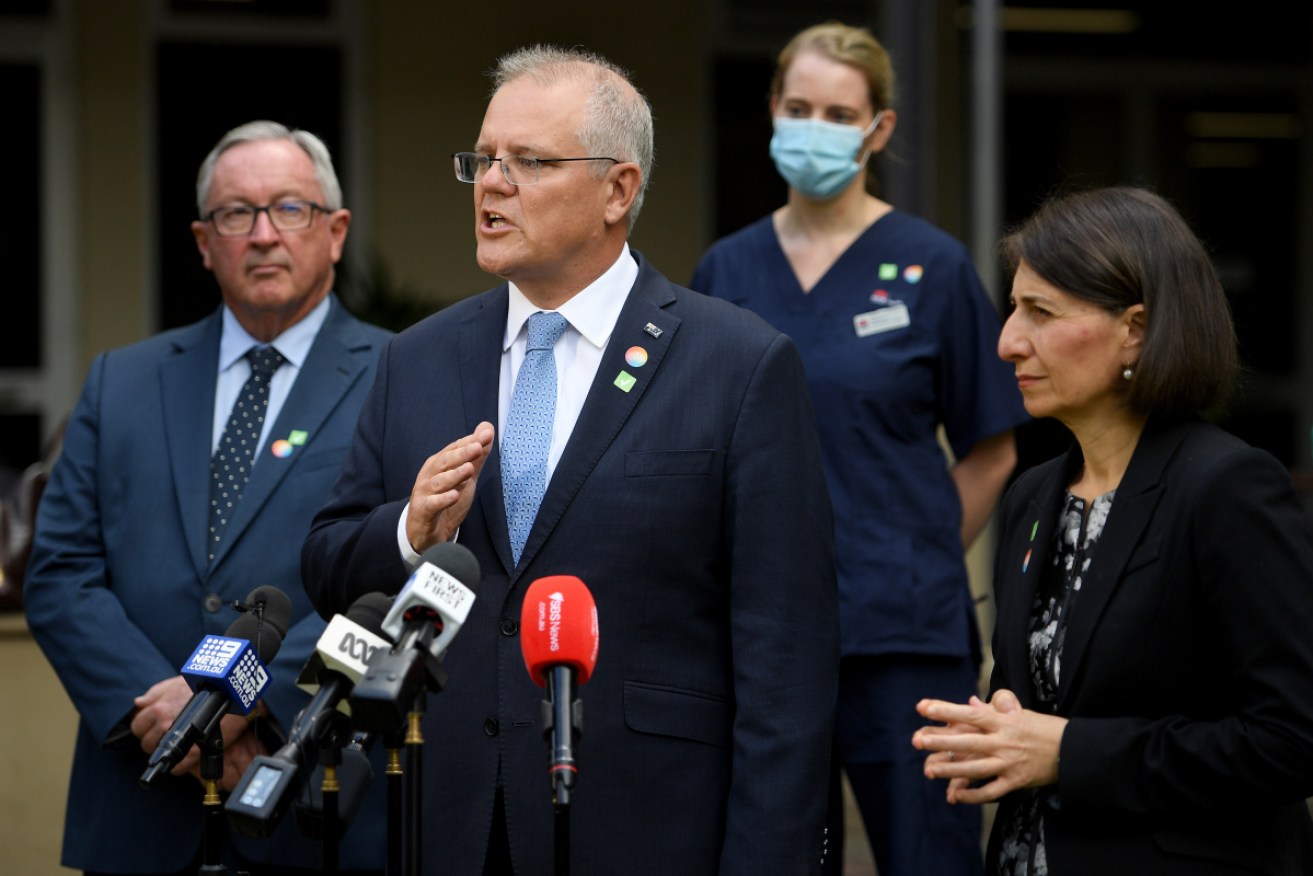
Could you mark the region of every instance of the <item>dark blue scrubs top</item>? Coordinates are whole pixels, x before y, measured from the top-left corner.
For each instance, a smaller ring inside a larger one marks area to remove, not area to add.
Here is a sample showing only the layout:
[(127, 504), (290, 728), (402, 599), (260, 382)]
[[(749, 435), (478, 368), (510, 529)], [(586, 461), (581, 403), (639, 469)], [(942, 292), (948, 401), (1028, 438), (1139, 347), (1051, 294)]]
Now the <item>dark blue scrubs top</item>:
[(829, 490), (834, 505), (843, 654), (871, 655), (897, 653), (979, 657), (975, 620), (960, 538), (961, 505), (936, 433), (940, 423), (958, 459), (983, 439), (1015, 427), (1028, 419), (1010, 366), (996, 357), (1000, 320), (960, 242), (921, 219), (895, 211), (879, 219), (852, 244), (808, 294), (802, 290), (767, 217), (716, 243), (702, 258), (690, 287), (745, 306), (791, 337), (801, 352), (819, 423)]

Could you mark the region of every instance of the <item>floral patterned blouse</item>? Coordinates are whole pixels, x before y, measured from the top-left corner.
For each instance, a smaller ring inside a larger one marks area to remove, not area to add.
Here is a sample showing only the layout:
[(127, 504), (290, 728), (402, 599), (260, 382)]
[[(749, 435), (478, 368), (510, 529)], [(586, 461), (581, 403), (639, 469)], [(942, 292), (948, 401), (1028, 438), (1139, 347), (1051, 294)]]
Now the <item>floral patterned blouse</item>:
[[(1115, 493), (1111, 491), (1098, 497), (1087, 508), (1086, 501), (1068, 492), (1055, 535), (1053, 562), (1041, 578), (1032, 607), (1028, 643), (1030, 676), (1038, 703), (1051, 711), (1056, 703), (1060, 686), (1062, 652), (1068, 621), (1091, 561), (1090, 552), (1103, 530)], [(1023, 789), (1008, 823), (1004, 826), (999, 849), (998, 872), (1003, 876), (1048, 876), (1044, 837), (1044, 813), (1061, 809), (1056, 784), (1047, 787)]]

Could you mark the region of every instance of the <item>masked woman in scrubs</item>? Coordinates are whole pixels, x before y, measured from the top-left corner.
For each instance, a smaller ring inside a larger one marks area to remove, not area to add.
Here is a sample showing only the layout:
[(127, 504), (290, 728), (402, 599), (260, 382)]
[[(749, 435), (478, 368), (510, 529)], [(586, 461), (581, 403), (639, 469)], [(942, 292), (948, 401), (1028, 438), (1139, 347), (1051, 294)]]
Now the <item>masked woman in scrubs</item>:
[[(1011, 370), (994, 355), (1001, 325), (963, 246), (949, 235), (867, 192), (869, 160), (884, 149), (894, 130), (893, 73), (887, 52), (867, 30), (830, 22), (801, 31), (780, 53), (769, 102), (775, 125), (769, 151), (789, 188), (787, 202), (772, 214), (716, 243), (702, 258), (690, 286), (753, 310), (793, 339), (801, 352), (818, 417), (835, 520), (841, 608), (842, 655), (826, 872), (842, 873), (843, 814), (840, 763), (854, 792), (881, 876), (981, 873), (980, 817), (976, 807), (954, 807), (925, 787), (921, 755), (906, 742), (921, 723), (914, 706), (931, 689), (956, 702), (976, 692), (981, 647), (963, 554), (985, 526), (1016, 460), (1012, 429), (1027, 419)], [(953, 455), (947, 459), (936, 434), (941, 428)]]

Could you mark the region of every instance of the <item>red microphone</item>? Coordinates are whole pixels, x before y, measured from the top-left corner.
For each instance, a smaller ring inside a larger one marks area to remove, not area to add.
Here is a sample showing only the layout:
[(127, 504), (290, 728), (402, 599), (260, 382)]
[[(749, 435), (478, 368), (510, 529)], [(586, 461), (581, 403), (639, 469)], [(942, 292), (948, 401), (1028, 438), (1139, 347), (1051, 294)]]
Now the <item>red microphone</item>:
[(548, 740), (551, 752), (549, 774), (557, 807), (567, 807), (578, 770), (572, 748), (582, 734), (582, 703), (573, 692), (590, 679), (596, 664), (599, 640), (596, 604), (586, 585), (575, 576), (551, 576), (535, 580), (526, 591), (520, 624), (523, 656), (530, 676), (537, 685), (547, 689), (548, 699), (543, 704), (544, 737)]

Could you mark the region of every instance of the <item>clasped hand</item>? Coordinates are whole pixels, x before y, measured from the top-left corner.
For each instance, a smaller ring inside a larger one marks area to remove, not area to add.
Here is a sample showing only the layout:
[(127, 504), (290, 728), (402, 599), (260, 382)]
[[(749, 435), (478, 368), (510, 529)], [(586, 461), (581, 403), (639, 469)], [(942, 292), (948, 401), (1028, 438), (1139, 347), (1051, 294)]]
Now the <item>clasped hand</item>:
[(932, 753), (926, 758), (924, 770), (928, 779), (948, 779), (946, 796), (949, 803), (982, 803), (995, 801), (1013, 790), (1057, 783), (1060, 744), (1068, 719), (1023, 709), (1012, 691), (998, 690), (988, 703), (973, 695), (965, 705), (925, 698), (916, 705), (919, 714), (942, 725), (922, 727), (912, 737), (914, 748)]
[[(148, 755), (153, 754), (162, 738), (195, 694), (181, 675), (158, 682), (133, 701), (135, 709), (129, 729), (139, 740), (143, 751)], [(238, 715), (225, 715), (220, 722), (224, 762), (220, 788), (231, 792), (255, 757), (267, 753), (246, 718)], [(190, 773), (201, 782), (199, 746), (194, 744), (171, 771), (175, 777)]]

